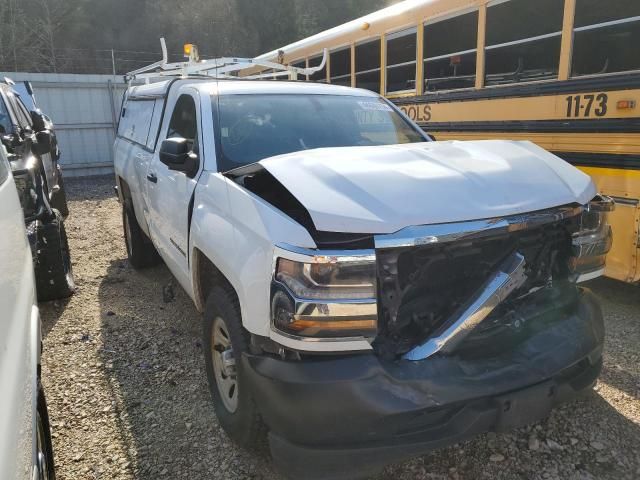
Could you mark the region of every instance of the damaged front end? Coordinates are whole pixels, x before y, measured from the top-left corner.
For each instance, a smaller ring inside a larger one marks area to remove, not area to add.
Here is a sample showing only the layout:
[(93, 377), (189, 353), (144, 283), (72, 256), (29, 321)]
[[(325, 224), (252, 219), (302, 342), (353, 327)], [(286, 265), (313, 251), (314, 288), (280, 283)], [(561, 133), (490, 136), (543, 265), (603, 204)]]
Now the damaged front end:
[[(499, 219), (406, 228), (394, 234), (376, 237), (376, 250), (378, 285), (378, 334), (372, 346), (380, 356), (387, 359), (423, 360), (438, 352), (445, 354), (474, 345), (486, 353), (493, 348), (492, 344), (476, 340), (489, 331), (522, 331), (528, 317), (521, 314), (527, 310), (543, 310), (551, 305), (560, 307), (578, 298), (575, 283), (594, 278), (602, 273), (606, 254), (611, 246), (611, 231), (605, 216), (613, 207), (613, 200), (597, 196), (589, 205), (565, 207)], [(515, 344), (500, 344), (501, 349), (514, 348), (520, 335), (510, 336)]]
[(578, 293), (576, 284), (603, 274), (606, 254), (611, 246), (611, 230), (607, 222), (607, 212), (615, 207), (611, 198), (598, 196), (586, 205), (574, 204), (528, 213), (489, 219), (406, 227), (392, 234), (375, 234), (320, 231), (308, 209), (272, 174), (259, 163), (225, 173), (234, 181), (290, 217), (305, 228), (317, 245), (317, 249), (303, 249), (286, 244), (278, 244), (274, 257), (271, 291), (271, 339), (294, 350), (323, 352), (372, 349), (381, 359), (419, 361), (439, 353), (445, 355), (463, 351), (472, 355), (475, 347), (488, 356), (494, 348), (490, 339), (501, 332), (509, 341), (498, 340), (499, 348), (516, 348), (520, 340), (526, 340), (526, 324), (540, 312), (575, 307)]

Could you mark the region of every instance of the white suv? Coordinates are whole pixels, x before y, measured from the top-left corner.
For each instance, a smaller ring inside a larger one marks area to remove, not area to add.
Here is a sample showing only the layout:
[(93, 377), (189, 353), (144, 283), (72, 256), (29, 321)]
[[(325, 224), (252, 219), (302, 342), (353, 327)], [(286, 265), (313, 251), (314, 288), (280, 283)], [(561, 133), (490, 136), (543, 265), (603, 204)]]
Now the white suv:
[(135, 268), (151, 265), (161, 257), (204, 315), (203, 328), (206, 368), (219, 421), (232, 438), (245, 445), (256, 444), (267, 429), (274, 461), (291, 477), (344, 478), (373, 473), (385, 464), (489, 430), (504, 430), (545, 417), (553, 406), (592, 386), (599, 374), (604, 331), (602, 314), (592, 294), (576, 283), (601, 274), (611, 239), (605, 213), (612, 208), (611, 200), (598, 196), (589, 177), (532, 143), (500, 141), (434, 142), (386, 99), (368, 91), (309, 83), (207, 79), (193, 77), (131, 87), (125, 96), (115, 147), (115, 167), (129, 261)]
[(0, 392), (0, 479), (54, 480), (55, 476), (47, 407), (40, 379), (40, 362), (41, 342), (40, 319), (36, 299), (33, 266), (31, 252), (26, 236), (23, 214), (4, 147), (0, 146), (0, 261), (2, 272), (0, 279)]

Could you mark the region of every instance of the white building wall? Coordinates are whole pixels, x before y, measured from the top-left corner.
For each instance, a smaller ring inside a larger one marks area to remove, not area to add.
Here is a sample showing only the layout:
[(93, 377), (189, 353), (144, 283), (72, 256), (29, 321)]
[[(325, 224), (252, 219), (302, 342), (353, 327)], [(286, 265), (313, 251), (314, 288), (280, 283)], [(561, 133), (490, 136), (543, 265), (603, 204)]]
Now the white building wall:
[(30, 81), (34, 90), (38, 106), (53, 120), (62, 154), (60, 162), (66, 177), (108, 174), (113, 172), (113, 144), (122, 97), (126, 86), (121, 76), (103, 75), (33, 73), (8, 72), (0, 73), (0, 77), (8, 77), (15, 81)]

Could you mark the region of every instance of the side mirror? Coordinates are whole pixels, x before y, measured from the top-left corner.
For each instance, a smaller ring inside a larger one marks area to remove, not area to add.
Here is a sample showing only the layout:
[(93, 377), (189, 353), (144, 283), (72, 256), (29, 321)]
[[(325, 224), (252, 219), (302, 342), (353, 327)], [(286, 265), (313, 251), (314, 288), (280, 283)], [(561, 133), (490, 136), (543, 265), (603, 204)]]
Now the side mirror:
[(162, 163), (168, 166), (169, 170), (183, 172), (190, 176), (197, 172), (199, 165), (199, 160), (197, 154), (190, 150), (189, 140), (177, 137), (167, 139), (162, 142), (159, 153), (159, 158)]
[(35, 110), (30, 112), (32, 122), (33, 126), (33, 130), (36, 132), (40, 132), (46, 129), (46, 122), (45, 115), (38, 110)]
[(18, 137), (14, 134), (9, 133), (9, 134), (2, 133), (0, 137), (0, 140), (2, 144), (6, 147), (7, 151), (12, 152), (14, 148), (20, 144)]
[(3, 131), (2, 136), (0, 136), (0, 140), (5, 147), (6, 147), (9, 152), (13, 150), (13, 147), (15, 147), (15, 140), (13, 135), (9, 134), (10, 135), (5, 135)]
[(47, 130), (42, 131), (38, 131), (36, 134), (36, 142), (34, 142), (32, 148), (34, 153), (38, 155), (44, 155), (50, 153), (52, 149), (52, 134)]

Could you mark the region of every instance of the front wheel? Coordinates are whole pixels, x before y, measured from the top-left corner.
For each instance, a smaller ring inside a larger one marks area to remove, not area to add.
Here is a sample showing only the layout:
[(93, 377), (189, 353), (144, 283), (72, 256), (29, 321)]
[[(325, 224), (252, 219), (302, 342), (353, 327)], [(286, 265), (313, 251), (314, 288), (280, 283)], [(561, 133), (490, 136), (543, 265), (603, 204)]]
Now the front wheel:
[(266, 428), (252, 397), (248, 379), (240, 361), (242, 353), (247, 351), (247, 340), (241, 322), (240, 310), (235, 297), (221, 287), (215, 287), (210, 294), (205, 307), (203, 333), (203, 341), (206, 370), (215, 411), (221, 425), (232, 440), (246, 448), (255, 448), (262, 445), (266, 437)]
[(59, 165), (56, 166), (57, 171), (58, 189), (53, 195), (50, 203), (52, 208), (56, 209), (60, 212), (64, 219), (68, 218), (69, 212), (65, 188), (61, 169)]
[(36, 421), (36, 465), (38, 473), (38, 480), (55, 480), (55, 470), (53, 452), (48, 411), (44, 391), (40, 383), (38, 386), (38, 395)]
[(47, 223), (40, 226), (38, 233), (38, 247), (36, 262), (36, 278), (38, 301), (46, 301), (67, 298), (73, 294), (76, 288), (73, 275), (68, 241), (63, 219), (60, 212), (53, 210), (54, 218)]

